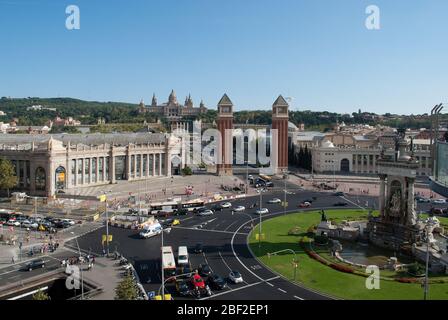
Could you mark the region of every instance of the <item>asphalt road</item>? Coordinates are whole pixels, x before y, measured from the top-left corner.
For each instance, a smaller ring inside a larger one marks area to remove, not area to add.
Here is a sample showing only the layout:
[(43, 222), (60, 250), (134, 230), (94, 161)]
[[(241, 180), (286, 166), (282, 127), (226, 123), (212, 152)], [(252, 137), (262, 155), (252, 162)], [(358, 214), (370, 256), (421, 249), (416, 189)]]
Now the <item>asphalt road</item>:
[[(188, 246), (191, 264), (194, 269), (202, 263), (208, 263), (213, 272), (226, 278), (231, 270), (237, 270), (242, 274), (244, 282), (240, 284), (229, 283), (227, 288), (221, 291), (215, 291), (211, 297), (202, 299), (250, 300), (269, 300), (278, 299), (307, 300), (328, 299), (329, 297), (292, 283), (267, 269), (254, 258), (247, 246), (247, 237), (251, 230), (259, 221), (259, 216), (255, 213), (255, 209), (248, 209), (251, 204), (259, 201), (259, 196), (234, 200), (232, 206), (243, 205), (247, 208), (244, 213), (232, 213), (230, 209), (226, 209), (211, 216), (203, 217), (192, 215), (181, 217), (181, 226), (173, 227), (171, 232), (164, 235), (164, 245), (172, 246), (176, 257), (178, 246)], [(140, 239), (137, 231), (110, 227), (110, 234), (114, 235), (109, 251), (118, 251), (129, 259), (134, 265), (147, 292), (160, 290), (161, 285), (161, 263), (160, 258), (161, 236), (148, 239)], [(295, 194), (288, 194), (286, 213), (301, 211), (297, 205), (307, 198), (318, 197), (310, 209), (333, 208), (333, 203), (345, 201), (350, 204), (345, 208), (357, 208), (365, 205), (378, 207), (377, 198), (369, 196), (339, 197), (326, 193), (303, 191), (292, 185), (288, 185), (287, 189)], [(60, 249), (61, 253), (51, 256), (44, 256), (48, 266), (44, 269), (27, 272), (20, 270), (25, 264), (0, 269), (0, 286), (20, 281), (58, 267), (61, 259), (73, 254), (73, 252), (65, 252)], [(103, 251), (101, 236), (106, 233), (104, 227), (85, 234), (78, 238), (79, 245), (84, 252), (101, 255)], [(278, 204), (266, 204), (268, 200), (275, 197), (283, 199), (284, 193), (280, 187), (263, 194), (263, 206), (269, 208), (271, 214), (263, 216), (263, 220), (284, 214), (284, 209)], [(196, 243), (202, 243), (204, 247), (204, 254), (196, 254), (192, 251)], [(66, 244), (73, 251), (77, 250), (76, 240), (72, 240)], [(167, 284), (166, 289), (179, 299), (172, 284)], [(428, 210), (431, 204), (419, 204), (418, 210)]]

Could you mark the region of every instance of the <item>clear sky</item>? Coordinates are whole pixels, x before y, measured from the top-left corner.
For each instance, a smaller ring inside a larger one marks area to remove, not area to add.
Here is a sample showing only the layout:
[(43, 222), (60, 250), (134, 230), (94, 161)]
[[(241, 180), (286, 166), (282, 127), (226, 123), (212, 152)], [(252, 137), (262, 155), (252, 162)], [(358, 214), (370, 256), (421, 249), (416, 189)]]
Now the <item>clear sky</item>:
[[(293, 110), (325, 110), (350, 113), (359, 109), (380, 113), (426, 113), (435, 104), (448, 101), (448, 1), (442, 0), (146, 0), (0, 0), (0, 96), (23, 97), (71, 97), (89, 100), (139, 102), (142, 97), (148, 104), (154, 91), (161, 103), (166, 101), (172, 88), (182, 103), (189, 92), (197, 105), (201, 98), (213, 109), (224, 92), (228, 93), (237, 110), (269, 108), (279, 93), (292, 98)], [(81, 29), (69, 31), (65, 27), (65, 8), (72, 3), (78, 5), (81, 13)], [(369, 30), (365, 27), (366, 7), (373, 3), (380, 8), (381, 30)]]

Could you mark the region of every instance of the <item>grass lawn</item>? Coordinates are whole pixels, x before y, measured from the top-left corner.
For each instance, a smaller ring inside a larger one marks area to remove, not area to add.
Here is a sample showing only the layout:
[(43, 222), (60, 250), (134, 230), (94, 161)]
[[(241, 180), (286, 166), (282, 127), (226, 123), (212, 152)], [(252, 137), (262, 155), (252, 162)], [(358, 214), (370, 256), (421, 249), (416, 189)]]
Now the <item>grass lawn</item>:
[[(338, 298), (349, 299), (389, 299), (393, 300), (400, 299), (423, 299), (423, 289), (420, 284), (410, 284), (391, 281), (381, 280), (379, 290), (368, 290), (365, 285), (366, 278), (356, 275), (339, 272), (309, 257), (301, 248), (299, 244), (299, 239), (306, 234), (309, 227), (318, 224), (321, 218), (320, 211), (304, 212), (279, 217), (263, 222), (262, 227), (263, 240), (260, 247), (255, 235), (258, 231), (257, 226), (249, 237), (249, 244), (254, 254), (267, 266), (289, 279), (293, 280), (294, 270), (292, 265), (293, 255), (288, 253), (275, 256), (267, 257), (267, 253), (287, 249), (292, 249), (296, 251), (299, 262), (296, 281), (308, 287)], [(327, 218), (337, 221), (367, 218), (367, 212), (362, 210), (334, 210), (326, 212)], [(430, 284), (428, 298), (448, 300), (448, 284)], [(288, 235), (288, 231), (295, 227), (299, 229), (299, 234)], [(448, 218), (439, 218), (442, 224), (448, 224)]]

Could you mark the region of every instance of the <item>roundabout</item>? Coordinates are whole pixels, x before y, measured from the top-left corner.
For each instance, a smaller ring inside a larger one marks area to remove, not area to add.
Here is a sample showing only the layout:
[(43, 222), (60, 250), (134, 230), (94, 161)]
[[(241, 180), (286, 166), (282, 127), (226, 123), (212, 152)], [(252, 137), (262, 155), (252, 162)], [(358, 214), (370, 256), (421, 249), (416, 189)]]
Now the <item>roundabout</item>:
[[(305, 288), (339, 299), (386, 300), (413, 299), (423, 299), (423, 291), (420, 278), (413, 276), (404, 270), (396, 271), (385, 269), (380, 270), (380, 289), (367, 289), (366, 280), (369, 276), (365, 269), (344, 262), (333, 256), (328, 245), (315, 245), (313, 231), (322, 218), (319, 210), (305, 212), (295, 213), (274, 217), (263, 221), (262, 242), (259, 241), (258, 230), (256, 226), (247, 238), (252, 254), (267, 267), (284, 278)], [(438, 300), (448, 300), (448, 276), (438, 274), (430, 274), (429, 282), (430, 286), (428, 298)], [(326, 211), (327, 218), (335, 223), (348, 220), (362, 220), (367, 219), (368, 211), (359, 209), (330, 210)], [(372, 261), (383, 261), (387, 254), (383, 257), (381, 251), (376, 251), (368, 257)], [(448, 224), (448, 218), (439, 218), (443, 226)], [(298, 259), (297, 271), (293, 262)], [(268, 253), (282, 251), (282, 253), (274, 255)]]

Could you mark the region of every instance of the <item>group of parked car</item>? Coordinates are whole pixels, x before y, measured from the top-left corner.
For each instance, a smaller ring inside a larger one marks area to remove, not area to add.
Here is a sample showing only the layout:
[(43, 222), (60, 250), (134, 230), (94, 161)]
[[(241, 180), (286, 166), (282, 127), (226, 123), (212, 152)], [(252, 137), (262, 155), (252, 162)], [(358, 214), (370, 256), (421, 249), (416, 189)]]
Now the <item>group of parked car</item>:
[(20, 213), (0, 213), (0, 225), (4, 225), (8, 226), (17, 227), (42, 231), (56, 232), (56, 229), (61, 229), (70, 227), (76, 224), (75, 220), (67, 219), (62, 219), (47, 217), (34, 217)]

